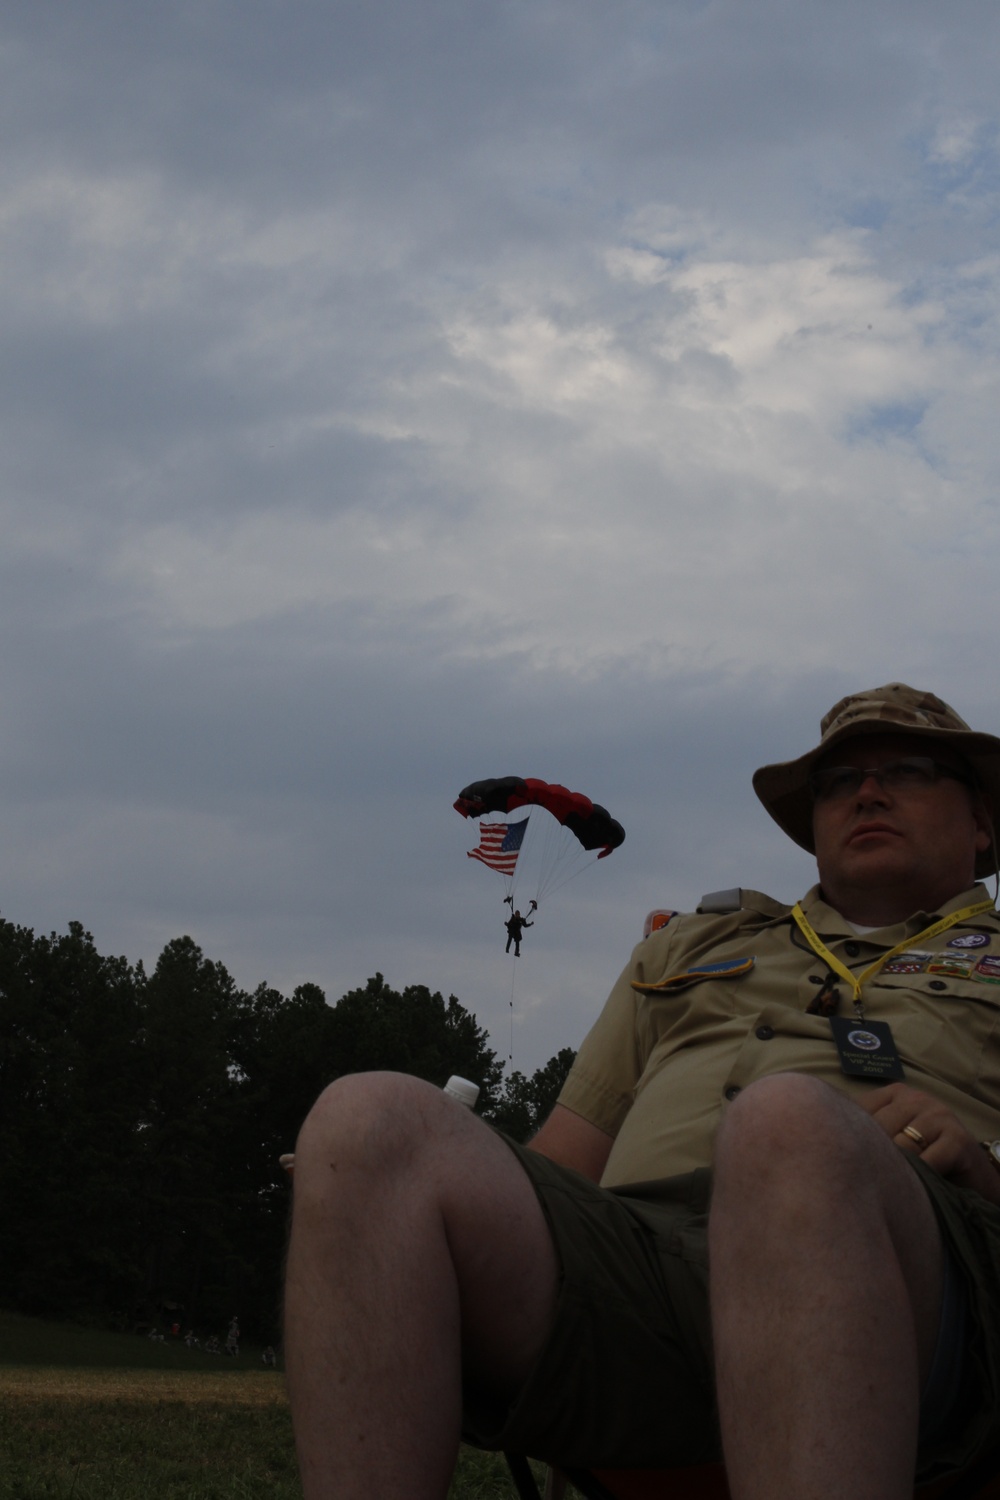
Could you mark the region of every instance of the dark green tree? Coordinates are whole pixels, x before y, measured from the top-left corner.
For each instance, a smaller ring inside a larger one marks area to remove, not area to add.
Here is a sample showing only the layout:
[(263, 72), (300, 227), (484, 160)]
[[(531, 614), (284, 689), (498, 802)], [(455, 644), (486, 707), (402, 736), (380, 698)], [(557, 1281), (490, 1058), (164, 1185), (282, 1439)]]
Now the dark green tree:
[(226, 1225), (234, 1204), (253, 1189), (251, 1167), (233, 1151), (234, 1136), (238, 1136), (239, 1090), (233, 1067), (232, 1040), (241, 1007), (241, 995), (222, 964), (208, 960), (189, 936), (167, 943), (145, 987), (140, 1047), (144, 1110), (138, 1127), (144, 1179), (136, 1207), (144, 1238), (145, 1276), (141, 1313), (154, 1320), (165, 1305), (176, 1304), (178, 1316), (192, 1322), (206, 1312), (216, 1320), (228, 1314), (204, 1306), (206, 1286), (215, 1286), (238, 1254)]
[(474, 1016), (457, 1001), (418, 984), (396, 991), (378, 974), (331, 1006), (317, 985), (301, 985), (289, 999), (264, 984), (248, 995), (187, 936), (167, 943), (151, 976), (121, 958), (103, 958), (79, 923), (46, 939), (0, 919), (0, 1192), (7, 1211), (0, 1218), (0, 1298), (25, 1311), (134, 1325), (175, 1319), (220, 1333), (235, 1312), (246, 1331), (275, 1338), (281, 1263), (291, 1189), (277, 1157), (293, 1147), (301, 1122), (325, 1085), (344, 1074), (383, 1069), (411, 1073), (439, 1087), (455, 1072), (481, 1085), (480, 1111), (515, 1134), (530, 1135), (554, 1097), (573, 1054), (565, 1052), (528, 1080), (516, 1073), (502, 1086), (502, 1067)]
[[(281, 1261), (290, 1191), (288, 1180), (278, 1165), (279, 1154), (293, 1149), (302, 1121), (325, 1086), (345, 1074), (382, 1069), (410, 1073), (441, 1087), (451, 1073), (459, 1073), (479, 1083), (488, 1102), (498, 1088), (502, 1068), (474, 1017), (452, 996), (447, 999), (419, 984), (396, 992), (377, 974), (330, 1006), (317, 985), (300, 986), (289, 1000), (264, 985), (243, 1000), (234, 1033), (233, 1076), (241, 1107), (241, 1140), (235, 1159), (252, 1164), (252, 1191), (230, 1205), (230, 1238), (239, 1248), (240, 1311), (273, 1328), (278, 1298), (277, 1268)], [(231, 1284), (238, 1265), (234, 1260), (229, 1273)]]
[(233, 1037), (233, 1063), (249, 1129), (247, 1147), (267, 1166), (268, 1174), (278, 1180), (278, 1155), (294, 1149), (295, 1139), (305, 1115), (326, 1084), (339, 1073), (336, 1013), (317, 984), (300, 985), (289, 999), (264, 984), (243, 1001)]
[(137, 1041), (141, 1011), (142, 975), (121, 958), (102, 958), (79, 923), (72, 923), (66, 936), (35, 937), (31, 930), (0, 921), (0, 1197), (6, 1208), (0, 1219), (0, 1284), (26, 1311), (107, 1319), (121, 1313), (131, 1297), (142, 1256), (132, 1198), (140, 1171), (136, 1126), (142, 1102)]
[(363, 988), (347, 992), (334, 1007), (335, 1076), (359, 1071), (386, 1070), (405, 1072), (442, 1086), (451, 1074), (459, 1074), (480, 1085), (485, 1099), (491, 1100), (502, 1076), (502, 1065), (488, 1045), (487, 1034), (453, 995), (445, 1002), (441, 994), (421, 985), (409, 986), (399, 993), (388, 986), (379, 972)]
[(234, 1129), (227, 1144), (233, 1181), (246, 1177), (246, 1190), (229, 1201), (227, 1219), (228, 1237), (234, 1253), (225, 1276), (230, 1298), (245, 1327), (275, 1341), (279, 1331), (280, 1275), (290, 1203), (290, 1181), (279, 1165), (280, 1154), (293, 1150), (300, 1125), (320, 1092), (336, 1073), (335, 1014), (319, 987), (308, 983), (297, 988), (289, 999), (265, 984), (242, 999), (233, 1035), (231, 1075), (238, 1107)]

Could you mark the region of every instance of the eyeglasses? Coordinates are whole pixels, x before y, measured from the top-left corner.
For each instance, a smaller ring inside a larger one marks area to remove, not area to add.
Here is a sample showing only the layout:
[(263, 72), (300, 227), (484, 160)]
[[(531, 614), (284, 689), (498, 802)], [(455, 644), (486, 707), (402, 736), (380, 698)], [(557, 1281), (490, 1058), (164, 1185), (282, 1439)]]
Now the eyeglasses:
[(807, 781), (815, 801), (843, 800), (855, 796), (868, 778), (874, 778), (880, 787), (904, 791), (923, 789), (935, 785), (942, 777), (956, 780), (970, 787), (974, 785), (972, 778), (950, 766), (926, 757), (913, 756), (884, 764), (878, 767), (860, 768), (848, 766), (831, 766), (819, 769), (810, 774)]

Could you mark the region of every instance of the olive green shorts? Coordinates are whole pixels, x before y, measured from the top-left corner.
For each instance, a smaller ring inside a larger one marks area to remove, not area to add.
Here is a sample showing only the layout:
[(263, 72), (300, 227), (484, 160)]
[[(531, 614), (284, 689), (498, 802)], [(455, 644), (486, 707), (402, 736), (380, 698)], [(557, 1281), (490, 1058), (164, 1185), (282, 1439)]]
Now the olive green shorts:
[(521, 1452), (569, 1466), (668, 1466), (708, 1462), (718, 1457), (707, 1291), (706, 1229), (710, 1175), (707, 1170), (629, 1188), (628, 1194), (597, 1188), (590, 1180), (508, 1140), (532, 1181), (551, 1230), (561, 1264), (561, 1283), (551, 1338), (512, 1408), (499, 1408), (466, 1389), (464, 1438), (479, 1447)]
[[(465, 1390), (464, 1440), (481, 1447), (524, 1453), (571, 1467), (671, 1467), (715, 1462), (720, 1458), (708, 1310), (707, 1219), (711, 1180), (709, 1170), (607, 1190), (508, 1139), (533, 1184), (554, 1239), (561, 1266), (560, 1287), (552, 1336), (513, 1405), (500, 1407), (472, 1389)], [(957, 1285), (958, 1328), (942, 1323), (939, 1352), (959, 1336), (960, 1389), (954, 1399), (956, 1416), (920, 1448), (918, 1473), (922, 1482), (966, 1467), (978, 1452), (1000, 1441), (1000, 1211), (975, 1194), (955, 1187), (908, 1154), (932, 1201)]]

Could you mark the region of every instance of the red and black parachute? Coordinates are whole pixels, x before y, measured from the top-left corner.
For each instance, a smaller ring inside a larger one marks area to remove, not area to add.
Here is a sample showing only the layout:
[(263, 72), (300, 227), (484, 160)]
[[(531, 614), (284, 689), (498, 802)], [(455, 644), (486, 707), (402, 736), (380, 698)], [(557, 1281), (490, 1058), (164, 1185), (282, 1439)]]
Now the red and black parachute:
[[(622, 844), (626, 832), (604, 807), (582, 794), (538, 779), (510, 776), (477, 781), (464, 788), (453, 805), (464, 817), (481, 820), (481, 843), (470, 856), (503, 875), (511, 902), (518, 884), (538, 903), (542, 896), (568, 881), (595, 858), (601, 860)], [(517, 820), (509, 816), (524, 808), (526, 816)]]
[(606, 809), (581, 793), (573, 792), (559, 784), (550, 784), (537, 779), (509, 776), (475, 782), (464, 788), (453, 805), (463, 816), (477, 818), (489, 813), (510, 813), (523, 806), (536, 805), (545, 809), (562, 825), (571, 831), (586, 851), (599, 850), (598, 858), (604, 858), (623, 843), (625, 835), (622, 825), (612, 818)]

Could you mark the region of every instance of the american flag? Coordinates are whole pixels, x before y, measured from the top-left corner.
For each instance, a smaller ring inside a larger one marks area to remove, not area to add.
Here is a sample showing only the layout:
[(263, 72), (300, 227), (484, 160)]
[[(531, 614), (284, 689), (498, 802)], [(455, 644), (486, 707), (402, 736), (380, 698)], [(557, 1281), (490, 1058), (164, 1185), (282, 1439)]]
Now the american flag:
[(490, 868), (509, 876), (513, 875), (529, 819), (525, 818), (519, 822), (509, 825), (502, 823), (480, 824), (481, 841), (477, 848), (467, 852), (467, 857), (479, 860)]

